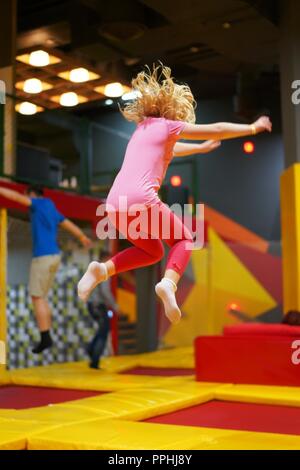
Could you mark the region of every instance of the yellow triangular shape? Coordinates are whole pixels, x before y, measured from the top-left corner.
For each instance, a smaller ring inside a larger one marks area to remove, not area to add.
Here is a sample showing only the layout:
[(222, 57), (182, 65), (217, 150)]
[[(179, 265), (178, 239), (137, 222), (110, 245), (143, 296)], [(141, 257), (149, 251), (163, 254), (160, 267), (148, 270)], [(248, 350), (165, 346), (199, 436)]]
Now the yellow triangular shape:
[[(225, 242), (218, 236), (214, 230), (209, 229), (209, 237), (211, 252), (210, 268), (211, 276), (211, 302), (220, 309), (223, 304), (223, 312), (228, 316), (228, 311), (224, 312), (224, 308), (226, 308), (225, 302), (237, 302), (242, 312), (252, 318), (263, 312), (275, 307), (277, 303), (269, 293), (231, 250)], [(232, 322), (232, 318), (228, 317), (228, 322)], [(214, 315), (219, 315), (215, 310)]]

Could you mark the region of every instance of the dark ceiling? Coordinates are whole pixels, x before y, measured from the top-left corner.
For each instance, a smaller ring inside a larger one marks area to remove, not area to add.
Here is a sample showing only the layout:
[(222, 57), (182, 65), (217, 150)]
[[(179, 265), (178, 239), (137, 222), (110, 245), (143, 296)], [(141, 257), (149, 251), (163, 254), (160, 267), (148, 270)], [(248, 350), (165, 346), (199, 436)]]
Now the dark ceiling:
[[(18, 32), (17, 45), (19, 54), (23, 49), (42, 46), (54, 48), (98, 69), (103, 77), (114, 77), (120, 81), (128, 82), (144, 64), (151, 64), (159, 60), (172, 67), (173, 75), (180, 81), (188, 82), (197, 98), (204, 99), (235, 96), (235, 115), (246, 120), (265, 109), (279, 106), (278, 42), (279, 36), (277, 4), (276, 0), (94, 0), (18, 0)], [(43, 113), (34, 117), (18, 115), (18, 141), (46, 148), (65, 163), (67, 175), (77, 174), (78, 154), (70, 131), (48, 122)], [(99, 114), (111, 112), (101, 99), (65, 112), (84, 115), (93, 120), (98, 118)]]
[(274, 77), (277, 73), (278, 53), (277, 1), (271, 0), (242, 1), (236, 0), (103, 0), (75, 0), (71, 1), (51, 0), (18, 0), (18, 37), (17, 46), (19, 51), (28, 47), (45, 45), (58, 48), (65, 52), (89, 62), (105, 74), (111, 74), (122, 80), (129, 80), (142, 65), (160, 60), (172, 67), (174, 75), (180, 80), (189, 82), (198, 98), (233, 94), (236, 88), (237, 73), (249, 74), (268, 88), (271, 81), (274, 87)]

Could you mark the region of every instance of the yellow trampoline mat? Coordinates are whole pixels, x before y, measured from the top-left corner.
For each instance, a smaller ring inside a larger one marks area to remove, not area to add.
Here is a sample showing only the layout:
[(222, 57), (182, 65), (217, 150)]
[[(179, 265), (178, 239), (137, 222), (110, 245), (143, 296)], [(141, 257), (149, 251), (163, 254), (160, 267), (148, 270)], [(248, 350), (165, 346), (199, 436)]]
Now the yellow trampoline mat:
[(54, 429), (59, 425), (47, 422), (42, 422), (31, 420), (27, 420), (15, 419), (7, 417), (8, 419), (0, 418), (0, 450), (19, 450), (27, 448), (28, 438), (36, 433), (46, 432)]
[(158, 351), (154, 353), (131, 356), (118, 356), (103, 360), (104, 370), (100, 371), (89, 369), (86, 363), (58, 364), (8, 372), (5, 376), (6, 383), (21, 385), (63, 388), (109, 392), (98, 396), (47, 406), (22, 410), (12, 410), (0, 409), (0, 449), (86, 449), (245, 449), (300, 449), (300, 436), (292, 436), (218, 429), (212, 429), (136, 422), (142, 420), (178, 410), (215, 399), (287, 406), (300, 406), (300, 387), (279, 387), (195, 382), (194, 376), (163, 377), (122, 374), (117, 373), (136, 367), (173, 367), (188, 368), (192, 367), (192, 348), (181, 348), (177, 350)]
[(181, 409), (198, 404), (204, 403), (213, 399), (215, 394), (215, 386), (211, 384), (186, 383), (180, 384), (173, 387), (168, 386), (155, 388), (124, 390), (95, 397), (78, 400), (63, 405), (64, 407), (69, 406), (73, 408), (75, 414), (77, 409), (82, 410), (88, 410), (99, 414), (103, 417), (110, 418), (116, 418), (129, 420), (142, 420)]
[(272, 434), (235, 431), (216, 429), (166, 425), (147, 423), (130, 422), (119, 420), (97, 420), (92, 422), (65, 426), (30, 436), (28, 440), (28, 449), (33, 450), (139, 450), (145, 449), (168, 450), (195, 450), (260, 449), (300, 449), (300, 437)]
[(221, 400), (251, 403), (267, 404), (274, 405), (289, 406), (300, 407), (300, 387), (274, 386), (252, 385), (228, 385), (217, 389), (215, 398)]

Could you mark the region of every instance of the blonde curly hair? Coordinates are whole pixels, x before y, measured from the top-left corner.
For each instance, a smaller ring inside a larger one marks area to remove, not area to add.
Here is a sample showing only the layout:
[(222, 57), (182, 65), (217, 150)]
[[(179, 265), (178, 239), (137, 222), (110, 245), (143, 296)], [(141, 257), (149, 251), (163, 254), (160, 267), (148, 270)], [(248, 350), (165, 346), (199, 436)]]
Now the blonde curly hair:
[(124, 108), (119, 108), (123, 115), (128, 121), (132, 121), (138, 123), (147, 117), (163, 117), (167, 119), (183, 121), (191, 123), (195, 123), (195, 111), (196, 103), (192, 93), (188, 85), (182, 84), (176, 84), (171, 74), (171, 69), (160, 63), (157, 65), (153, 65), (152, 71), (147, 65), (145, 71), (140, 72), (132, 81), (132, 89), (137, 95), (134, 100), (126, 104)]

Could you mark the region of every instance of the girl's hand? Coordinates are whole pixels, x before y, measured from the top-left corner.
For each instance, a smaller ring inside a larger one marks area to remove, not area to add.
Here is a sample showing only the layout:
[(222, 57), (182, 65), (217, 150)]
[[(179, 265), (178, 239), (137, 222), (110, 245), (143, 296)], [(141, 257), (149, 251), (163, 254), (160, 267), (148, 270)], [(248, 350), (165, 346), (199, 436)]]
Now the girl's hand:
[(208, 153), (213, 151), (220, 147), (221, 145), (221, 141), (215, 140), (209, 140), (205, 142), (201, 144), (200, 144), (204, 153)]
[(268, 116), (263, 116), (253, 123), (254, 127), (255, 125), (256, 133), (261, 133), (266, 131), (271, 132), (272, 132), (272, 123)]

